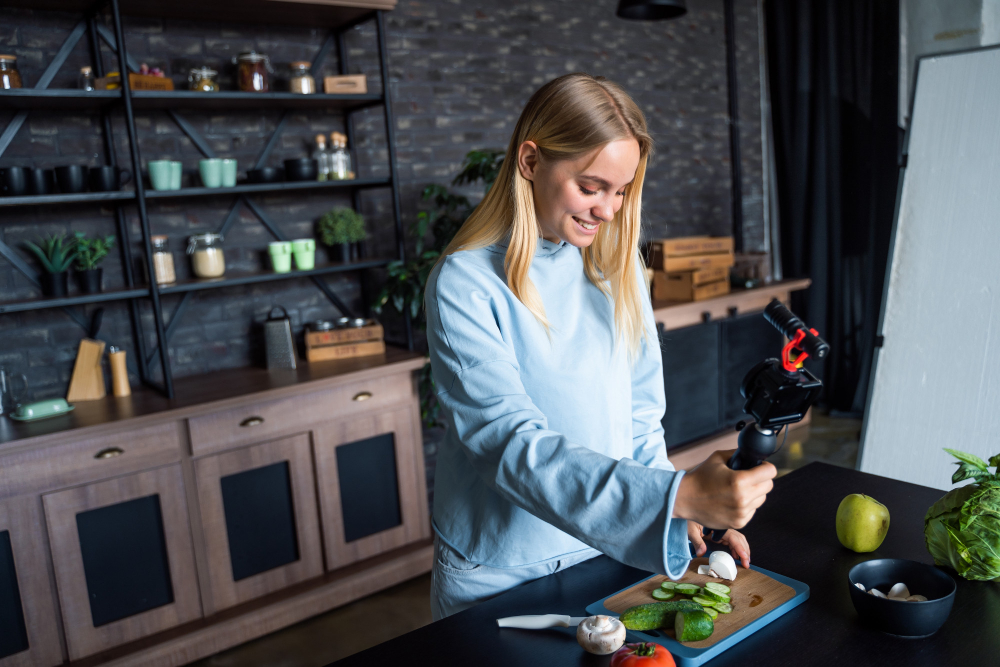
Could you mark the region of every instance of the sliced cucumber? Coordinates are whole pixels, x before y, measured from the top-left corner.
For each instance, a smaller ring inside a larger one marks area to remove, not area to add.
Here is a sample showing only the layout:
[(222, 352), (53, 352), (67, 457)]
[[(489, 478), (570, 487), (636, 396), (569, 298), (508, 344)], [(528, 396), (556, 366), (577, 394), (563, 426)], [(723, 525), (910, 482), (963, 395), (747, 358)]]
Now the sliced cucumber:
[(697, 595), (701, 589), (699, 586), (691, 584), (683, 583), (685, 584), (678, 584), (675, 588), (676, 592), (686, 595)]
[(713, 605), (716, 610), (720, 613), (725, 614), (731, 613), (733, 609), (731, 605), (732, 604), (719, 602)]
[(666, 580), (661, 583), (660, 587), (666, 591), (674, 591), (678, 585), (676, 581)]
[(706, 587), (701, 591), (700, 596), (706, 598), (712, 599), (716, 602), (730, 602), (730, 597), (727, 595)]
[(703, 607), (713, 607), (719, 602), (713, 599), (704, 597), (697, 595), (692, 597), (692, 601), (696, 602)]
[(704, 588), (709, 589), (728, 596), (731, 592), (731, 589), (727, 586), (723, 584), (715, 582), (709, 582), (705, 584)]
[(715, 609), (711, 607), (706, 607), (702, 609), (714, 620), (718, 618), (719, 612)]
[(652, 591), (652, 597), (658, 600), (664, 601), (672, 599), (674, 597), (675, 593), (672, 591), (663, 590), (662, 588), (658, 588)]
[(703, 611), (679, 611), (676, 616), (674, 627), (677, 640), (681, 642), (696, 642), (707, 638), (714, 632), (714, 623), (710, 615)]

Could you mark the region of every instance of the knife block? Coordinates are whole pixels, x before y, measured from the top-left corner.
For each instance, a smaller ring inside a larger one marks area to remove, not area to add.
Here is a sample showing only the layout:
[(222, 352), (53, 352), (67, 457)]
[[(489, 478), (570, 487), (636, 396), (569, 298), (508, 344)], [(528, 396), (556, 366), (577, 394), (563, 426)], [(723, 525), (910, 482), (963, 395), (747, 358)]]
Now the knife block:
[(80, 343), (77, 356), (66, 399), (70, 403), (101, 399), (106, 396), (106, 388), (104, 374), (101, 364), (105, 347), (104, 342), (84, 338)]

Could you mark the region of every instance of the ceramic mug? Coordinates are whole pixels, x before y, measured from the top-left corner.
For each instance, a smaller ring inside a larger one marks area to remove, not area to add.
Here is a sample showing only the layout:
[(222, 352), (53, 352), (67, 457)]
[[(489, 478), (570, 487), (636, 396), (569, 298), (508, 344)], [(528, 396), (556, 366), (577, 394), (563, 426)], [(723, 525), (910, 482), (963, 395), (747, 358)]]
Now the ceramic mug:
[(237, 173), (237, 161), (234, 159), (221, 159), (221, 183), (222, 187), (233, 187), (236, 185)]
[(182, 163), (179, 161), (170, 161), (170, 190), (178, 190), (181, 188), (182, 176)]
[(222, 160), (217, 158), (205, 159), (199, 161), (199, 170), (203, 184), (206, 188), (219, 188), (222, 184)]
[(172, 190), (172, 168), (173, 162), (168, 160), (156, 160), (149, 161), (147, 167), (152, 188), (158, 191)]
[(270, 242), (268, 248), (273, 267), (275, 273), (286, 273), (291, 271), (292, 253), (292, 242)]
[(311, 270), (315, 268), (315, 239), (298, 239), (291, 242), (295, 263), (298, 270)]

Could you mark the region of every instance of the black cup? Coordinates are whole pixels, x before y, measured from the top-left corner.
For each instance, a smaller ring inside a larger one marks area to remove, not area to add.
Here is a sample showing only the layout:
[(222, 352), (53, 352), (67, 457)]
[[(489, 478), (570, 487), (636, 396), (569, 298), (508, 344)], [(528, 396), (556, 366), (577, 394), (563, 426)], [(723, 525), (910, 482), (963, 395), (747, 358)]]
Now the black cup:
[(131, 172), (127, 170), (118, 168), (111, 166), (100, 166), (102, 167), (91, 168), (89, 174), (90, 190), (94, 192), (116, 191), (131, 180)]
[(53, 169), (34, 168), (29, 170), (28, 177), (28, 190), (31, 195), (45, 195), (52, 194), (55, 189), (55, 183)]
[(81, 193), (86, 191), (87, 187), (87, 180), (88, 168), (83, 165), (72, 165), (68, 166), (55, 167), (55, 172), (60, 191), (64, 193)]
[(0, 170), (0, 191), (5, 196), (22, 196), (27, 194), (28, 190), (28, 176), (29, 170), (24, 167), (10, 167)]
[(282, 181), (284, 177), (283, 169), (274, 167), (265, 167), (258, 169), (252, 169), (247, 172), (247, 179), (249, 183), (269, 183)]
[(308, 158), (300, 158), (284, 160), (286, 181), (304, 181), (317, 180), (318, 170), (318, 164), (317, 160)]

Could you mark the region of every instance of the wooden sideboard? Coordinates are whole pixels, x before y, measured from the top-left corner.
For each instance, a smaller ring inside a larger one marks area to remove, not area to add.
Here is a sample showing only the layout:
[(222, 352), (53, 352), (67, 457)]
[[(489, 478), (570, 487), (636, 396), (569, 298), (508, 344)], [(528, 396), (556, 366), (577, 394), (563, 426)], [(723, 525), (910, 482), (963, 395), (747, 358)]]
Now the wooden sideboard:
[(0, 657), (0, 667), (72, 665), (181, 665), (276, 630), (431, 570), (432, 549), (415, 372), (425, 363), (423, 356), (391, 349), (383, 356), (315, 364), (291, 371), (237, 370), (177, 382), (177, 400), (141, 391), (128, 398), (78, 403), (71, 414), (30, 424), (0, 418)]

